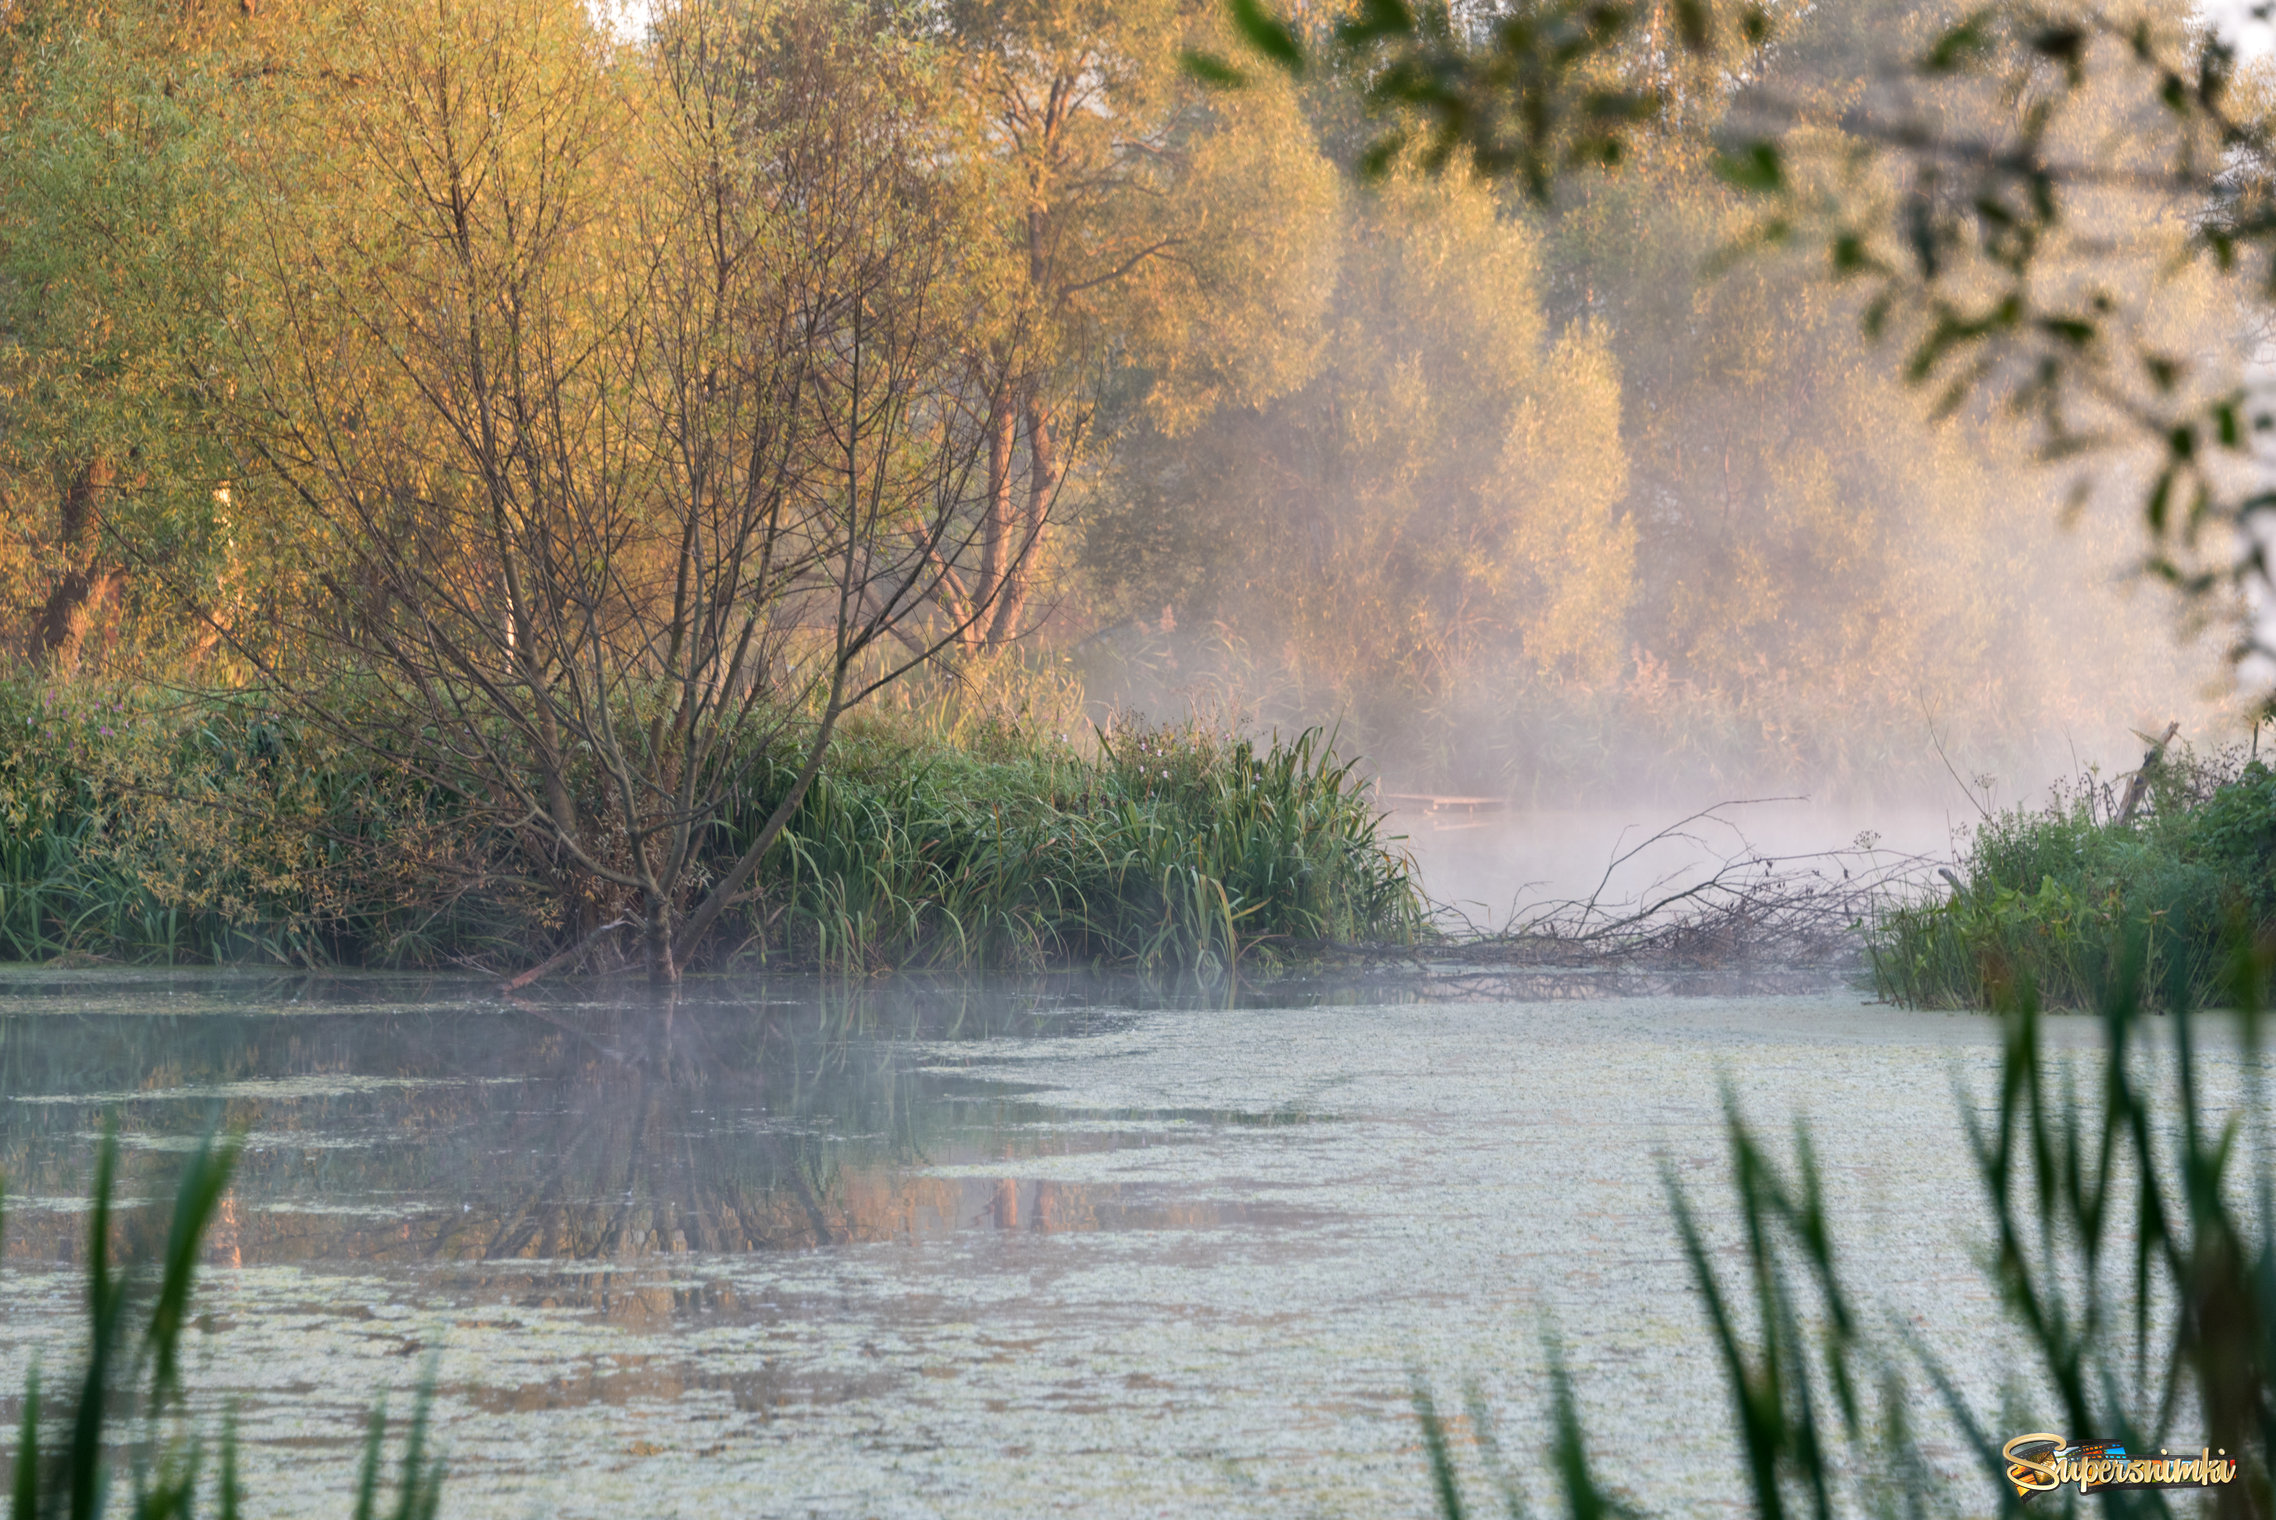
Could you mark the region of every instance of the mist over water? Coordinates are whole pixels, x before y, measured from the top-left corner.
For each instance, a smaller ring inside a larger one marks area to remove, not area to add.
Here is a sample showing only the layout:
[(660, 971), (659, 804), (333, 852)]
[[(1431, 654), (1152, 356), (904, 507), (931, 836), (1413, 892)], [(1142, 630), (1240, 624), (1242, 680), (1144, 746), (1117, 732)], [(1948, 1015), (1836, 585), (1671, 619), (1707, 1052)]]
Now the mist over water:
[[(1542, 807), (1495, 796), (1449, 796), (1401, 792), (1386, 782), (1379, 795), (1393, 833), (1414, 862), (1424, 891), (1462, 923), (1492, 931), (1565, 905), (1590, 902), (1614, 916), (1729, 872), (1737, 879), (1765, 870), (1820, 872), (1830, 881), (1873, 877), (1898, 896), (1941, 884), (1935, 869), (1962, 861), (1980, 825), (2006, 811), (2041, 807), (2086, 781), (2119, 791), (2142, 759), (2148, 736), (2132, 731), (2119, 733), (2096, 757), (2014, 779), (1967, 771), (1883, 798), (1828, 798), (1739, 790), (1684, 798), (1653, 796)], [(2249, 730), (2238, 737), (2231, 718), (2217, 708), (2194, 703), (2176, 708), (2195, 717), (2195, 734), (2185, 725), (2176, 745), (2199, 751), (2251, 749)]]
[(1498, 929), (1553, 908), (1594, 898), (1605, 912), (1616, 915), (1692, 886), (1739, 861), (1759, 856), (1791, 868), (1817, 868), (1833, 876), (1896, 868), (1908, 859), (1950, 861), (1975, 816), (1923, 806), (1878, 808), (1816, 805), (1804, 799), (1722, 805), (1705, 817), (1612, 807), (1466, 813), (1458, 807), (1435, 810), (1406, 807), (1389, 815), (1428, 895), (1479, 929)]
[[(1087, 979), (693, 980), (664, 1007), (637, 987), (583, 985), (512, 1003), (452, 979), (36, 972), (0, 981), (0, 1155), (13, 1187), (0, 1305), (0, 1388), (67, 1357), (80, 1310), (83, 1182), (104, 1114), (118, 1116), (130, 1195), (145, 1195), (221, 1109), (248, 1139), (198, 1284), (197, 1327), (185, 1349), (195, 1417), (235, 1410), (251, 1516), (319, 1514), (352, 1493), (363, 1410), (383, 1391), (398, 1412), (432, 1359), (450, 1515), (1131, 1516), (1432, 1514), (1408, 1391), (1418, 1372), (1451, 1392), (1476, 1379), (1514, 1452), (1534, 1449), (1548, 1402), (1541, 1327), (1563, 1336), (1590, 1431), (1621, 1455), (1614, 1483), (1664, 1513), (1721, 1513), (1738, 1472), (1714, 1357), (1667, 1217), (1664, 1165), (1688, 1188), (1713, 1239), (1737, 1245), (1723, 1129), (1724, 1082), (1765, 1123), (1808, 1114), (1859, 1303), (1923, 1326), (1963, 1394), (1990, 1411), (2017, 1362), (1971, 1253), (1980, 1221), (1951, 1084), (1980, 1096), (1997, 1071), (1998, 1027), (1980, 1019), (1862, 1007), (1856, 993), (1425, 1004), (1387, 986), (1257, 987), (1227, 1005)], [(1979, 1483), (1966, 1443), (1926, 1397), (1917, 1403), (1931, 1483)], [(2074, 1020), (2049, 1034), (2065, 1050), (2093, 1035)]]
[[(1718, 274), (1708, 256), (1734, 225), (1719, 191), (1669, 168), (1539, 213), (1462, 184), (1357, 196), (1347, 215), (1318, 373), (1288, 398), (1165, 429), (1134, 418), (1112, 439), (1085, 500), (1081, 550), (1091, 632), (1071, 652), (1095, 713), (1197, 714), (1283, 732), (1318, 724), (1390, 794), (1487, 797), (1499, 818), (1415, 831), (1434, 896), (1502, 900), (1526, 881), (1568, 893), (1634, 824), (1648, 832), (1719, 801), (1797, 799), (1746, 814), (1775, 854), (1843, 848), (1864, 832), (1903, 852), (1946, 853), (1953, 824), (2041, 798), (2057, 779), (2125, 773), (2170, 721), (2200, 751), (2246, 739), (2219, 632), (2185, 630), (2176, 598), (2141, 575), (2141, 497), (2130, 464), (2112, 464), (2080, 512), (2064, 506), (2077, 474), (2037, 463), (2019, 440), (1980, 415), (1936, 420), (1859, 330), (1856, 309), (1807, 285), (1807, 271), (1769, 254)], [(2210, 292), (2176, 292), (2177, 317), (2217, 348), (2228, 311)]]
[[(1391, 794), (1488, 797), (1500, 810), (1455, 823), (1400, 817), (1432, 895), (1505, 912), (1514, 895), (1571, 896), (1589, 887), (1630, 826), (1647, 833), (1719, 801), (1801, 798), (1744, 812), (1751, 844), (1780, 856), (1841, 849), (1868, 833), (1886, 850), (1942, 856), (1981, 809), (2035, 804), (2058, 779), (2126, 773), (2169, 722), (2199, 751), (2245, 741), (2218, 604), (2198, 605), (2213, 627), (2184, 628), (2182, 602), (2143, 574), (2145, 459), (2120, 452), (2049, 465), (2017, 419), (1986, 404), (1935, 415), (1936, 397), (1903, 381), (1903, 345), (1865, 336), (1863, 299), (1803, 252), (1732, 251), (1750, 226), (1748, 206), (1694, 154), (1653, 148), (1612, 176), (1576, 176), (1548, 206), (1459, 174), (1348, 187), (1323, 228), (1317, 349), (1271, 393), (1203, 410), (1105, 409), (1092, 473), (1078, 481), (1073, 590), (1061, 621), (1095, 710), (1202, 715), (1284, 730), (1320, 724)], [(2250, 356), (2234, 291), (2163, 261), (2182, 225), (2168, 207), (2096, 206), (2134, 251), (2095, 272), (2155, 313), (2162, 341), (2198, 356), (2203, 386), (2225, 386)], [(1841, 85), (1892, 45), (1887, 15), (1868, 6), (1818, 6), (1794, 14), (1762, 82), (1800, 98)], [(2081, 113), (2123, 142), (2127, 102), (2095, 101)], [(1683, 864), (1672, 845), (1635, 864), (1638, 883)], [(1349, 125), (1309, 98), (1326, 153)]]

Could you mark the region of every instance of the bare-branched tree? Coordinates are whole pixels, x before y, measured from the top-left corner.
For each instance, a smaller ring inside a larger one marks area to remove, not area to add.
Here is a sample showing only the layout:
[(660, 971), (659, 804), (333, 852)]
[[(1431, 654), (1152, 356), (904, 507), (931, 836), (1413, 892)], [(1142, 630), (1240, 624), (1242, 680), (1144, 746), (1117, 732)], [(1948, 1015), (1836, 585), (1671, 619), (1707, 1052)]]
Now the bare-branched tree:
[(288, 492), (306, 529), (306, 570), (275, 647), (311, 651), (294, 664), (262, 654), (275, 686), (303, 712), (394, 755), (456, 804), (510, 832), (532, 873), (560, 895), (565, 959), (603, 930), (638, 925), (652, 978), (674, 980), (723, 913), (749, 896), (756, 867), (801, 804), (844, 713), (966, 631), (941, 615), (940, 587), (966, 563), (984, 490), (988, 407), (959, 358), (971, 285), (959, 265), (953, 159), (932, 136), (923, 58), (840, 8), (690, 4), (671, 13), (638, 55), (609, 47), (574, 4), (508, 0), (441, 11), (439, 24), (369, 30), (355, 125), (328, 170), (340, 196), (295, 194), (265, 232), (280, 320), (247, 354), (245, 480)]

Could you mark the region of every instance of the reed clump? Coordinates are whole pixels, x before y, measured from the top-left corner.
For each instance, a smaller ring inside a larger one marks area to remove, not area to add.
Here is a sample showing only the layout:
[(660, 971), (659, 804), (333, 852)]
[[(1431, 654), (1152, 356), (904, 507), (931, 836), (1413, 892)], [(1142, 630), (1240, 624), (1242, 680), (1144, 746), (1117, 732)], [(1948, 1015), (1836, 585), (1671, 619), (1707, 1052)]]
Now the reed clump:
[[(12, 1520), (65, 1515), (82, 1520), (120, 1512), (137, 1520), (187, 1520), (207, 1507), (222, 1520), (237, 1520), (245, 1507), (233, 1421), (216, 1432), (192, 1407), (180, 1372), (194, 1280), (209, 1227), (230, 1183), (241, 1145), (209, 1131), (180, 1172), (171, 1209), (163, 1214), (118, 1199), (119, 1149), (114, 1128), (102, 1137), (89, 1201), (85, 1264), (85, 1348), (78, 1363), (50, 1381), (36, 1362), (21, 1391), (12, 1451), (0, 1446), (0, 1472), (7, 1480)], [(355, 1520), (435, 1520), (444, 1467), (427, 1449), (432, 1367), (418, 1391), (391, 1494), (381, 1477), (387, 1425), (383, 1402), (368, 1417), (352, 1514)]]
[[(2126, 929), (2094, 1010), (2100, 1047), (2066, 1053), (2050, 1036), (2043, 1006), (2027, 980), (2012, 984), (1994, 1003), (2002, 1041), (1988, 1097), (1963, 1092), (1952, 1143), (1968, 1156), (1987, 1225), (1983, 1287), (2012, 1347), (1996, 1401), (1968, 1388), (1953, 1366), (1957, 1349), (1981, 1350), (1981, 1321), (1900, 1321), (1876, 1313), (1854, 1285), (1855, 1224), (1836, 1215), (1806, 1123), (1781, 1147), (1743, 1114), (1737, 1088), (1725, 1087), (1726, 1154), (1735, 1210), (1722, 1245), (1687, 1173), (1662, 1163), (1670, 1220), (1719, 1369), (1736, 1455), (1727, 1510), (1768, 1520), (1792, 1516), (2179, 1515), (2267, 1516), (2276, 1497), (2276, 1249), (2276, 1159), (2262, 1068), (2272, 959), (2266, 943), (2224, 940), (2210, 982), (2196, 988), (2176, 960), (2162, 989), (2152, 980), (2147, 928)], [(1415, 1398), (1427, 1478), (1445, 1520), (1498, 1510), (1589, 1519), (1650, 1513), (1621, 1483), (1622, 1431), (1584, 1431), (1571, 1379), (1550, 1339), (1550, 1430), (1532, 1509), (1482, 1398), (1469, 1398), (1470, 1461), (1420, 1379)], [(2090, 1482), (2064, 1475), (2097, 1449), (2132, 1462), (2106, 1465)], [(2246, 764), (2221, 783), (2267, 795), (2267, 774)]]
[[(1107, 964), (1208, 973), (1245, 961), (1290, 959), (1327, 942), (1409, 940), (1422, 931), (1421, 896), (1359, 778), (1317, 731), (1260, 741), (1194, 723), (1072, 733), (1058, 703), (972, 711), (883, 710), (850, 724), (739, 908), (722, 919), (698, 963), (859, 969)], [(282, 719), (252, 695), (194, 695), (83, 685), (0, 689), (0, 958), (521, 968), (578, 946), (577, 963), (606, 970), (637, 944), (624, 908), (583, 890), (495, 814), (425, 779), (416, 755), (352, 741), (353, 728)], [(700, 867), (731, 861), (794, 782), (799, 756), (754, 740), (735, 802), (702, 839)], [(376, 697), (344, 692), (342, 710)]]
[(1945, 890), (1881, 914), (1869, 944), (1875, 979), (1881, 994), (1918, 1007), (1988, 1007), (2025, 985), (2051, 1006), (2088, 1009), (2108, 999), (2128, 945), (2138, 937), (2148, 959), (2146, 984), (2160, 996), (2177, 987), (2201, 1001), (2217, 989), (2233, 936), (2276, 929), (2276, 772), (2265, 761), (2233, 751), (2166, 756), (2147, 771), (2137, 808), (2126, 810), (2118, 787), (2092, 773), (2055, 790), (2043, 806), (2001, 812), (1980, 822)]
[(856, 737), (802, 810), (764, 902), (767, 952), (822, 964), (1029, 965), (1068, 960), (1209, 971), (1248, 957), (1289, 958), (1325, 943), (1412, 937), (1420, 930), (1419, 901), (1406, 860), (1392, 851), (1360, 782), (1315, 731), (1262, 744), (1195, 726), (1132, 726), (1100, 739), (1095, 757), (1047, 744), (990, 756), (932, 746), (886, 730)]
[(510, 953), (542, 910), (542, 897), (513, 860), (512, 841), (492, 836), (401, 763), (276, 713), (249, 695), (178, 695), (147, 686), (0, 684), (0, 957), (22, 961), (72, 957), (127, 961), (432, 964), (473, 955)]

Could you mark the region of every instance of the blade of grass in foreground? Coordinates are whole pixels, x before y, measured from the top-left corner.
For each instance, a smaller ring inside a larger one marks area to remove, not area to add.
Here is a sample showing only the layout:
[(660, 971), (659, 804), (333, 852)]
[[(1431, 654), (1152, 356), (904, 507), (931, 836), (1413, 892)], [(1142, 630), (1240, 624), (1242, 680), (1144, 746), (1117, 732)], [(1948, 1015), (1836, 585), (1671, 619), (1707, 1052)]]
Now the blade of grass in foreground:
[[(133, 1520), (187, 1520), (198, 1511), (209, 1440), (204, 1430), (181, 1427), (187, 1401), (180, 1374), (180, 1356), (203, 1242), (233, 1177), (241, 1143), (210, 1128), (179, 1177), (160, 1257), (144, 1265), (113, 1251), (118, 1229), (119, 1148), (115, 1122), (107, 1125), (98, 1148), (90, 1200), (85, 1302), (88, 1327), (86, 1365), (74, 1381), (75, 1401), (57, 1410), (47, 1402), (37, 1366), (27, 1373), (14, 1453), (8, 1465), (8, 1520), (101, 1520), (122, 1470), (131, 1482)], [(435, 1368), (431, 1361), (421, 1379), (390, 1501), (382, 1514), (380, 1477), (387, 1429), (383, 1404), (372, 1413), (354, 1512), (358, 1520), (435, 1520), (439, 1507), (444, 1465), (427, 1451)], [(244, 1508), (234, 1414), (222, 1426), (213, 1502), (221, 1520), (236, 1520)], [(68, 1426), (68, 1441), (53, 1449), (42, 1435), (52, 1425)]]

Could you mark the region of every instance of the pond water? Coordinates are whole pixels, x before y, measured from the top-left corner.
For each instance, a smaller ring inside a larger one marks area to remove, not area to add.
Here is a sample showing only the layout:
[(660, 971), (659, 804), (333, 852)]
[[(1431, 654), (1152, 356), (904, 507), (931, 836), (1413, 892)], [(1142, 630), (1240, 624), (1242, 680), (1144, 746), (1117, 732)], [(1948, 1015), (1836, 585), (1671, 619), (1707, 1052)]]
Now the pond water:
[[(1989, 1020), (1880, 1007), (1842, 984), (1771, 995), (1537, 985), (1527, 998), (1438, 999), (1398, 985), (1288, 985), (1187, 1001), (1096, 982), (692, 982), (667, 1003), (638, 987), (566, 986), (514, 1003), (473, 982), (86, 972), (0, 977), (0, 1170), (9, 1187), (0, 1325), (0, 1419), (34, 1358), (66, 1366), (76, 1334), (84, 1193), (100, 1125), (112, 1114), (143, 1189), (215, 1119), (246, 1132), (246, 1151), (201, 1283), (189, 1378), (206, 1410), (236, 1404), (255, 1515), (347, 1514), (363, 1410), (384, 1390), (397, 1414), (430, 1364), (447, 1457), (446, 1515), (1413, 1516), (1431, 1512), (1408, 1393), (1418, 1373), (1449, 1396), (1473, 1379), (1499, 1413), (1505, 1446), (1532, 1450), (1545, 1423), (1544, 1329), (1562, 1338), (1599, 1451), (1622, 1484), (1660, 1513), (1722, 1512), (1738, 1494), (1721, 1383), (1667, 1215), (1664, 1162), (1728, 1235), (1722, 1085), (1770, 1131), (1809, 1116), (1862, 1299), (1930, 1334), (1975, 1397), (1995, 1399), (2002, 1349), (1973, 1252), (1982, 1224), (1955, 1111), (1998, 1058)], [(2092, 1040), (2085, 1021), (2058, 1021), (2058, 1039)]]

